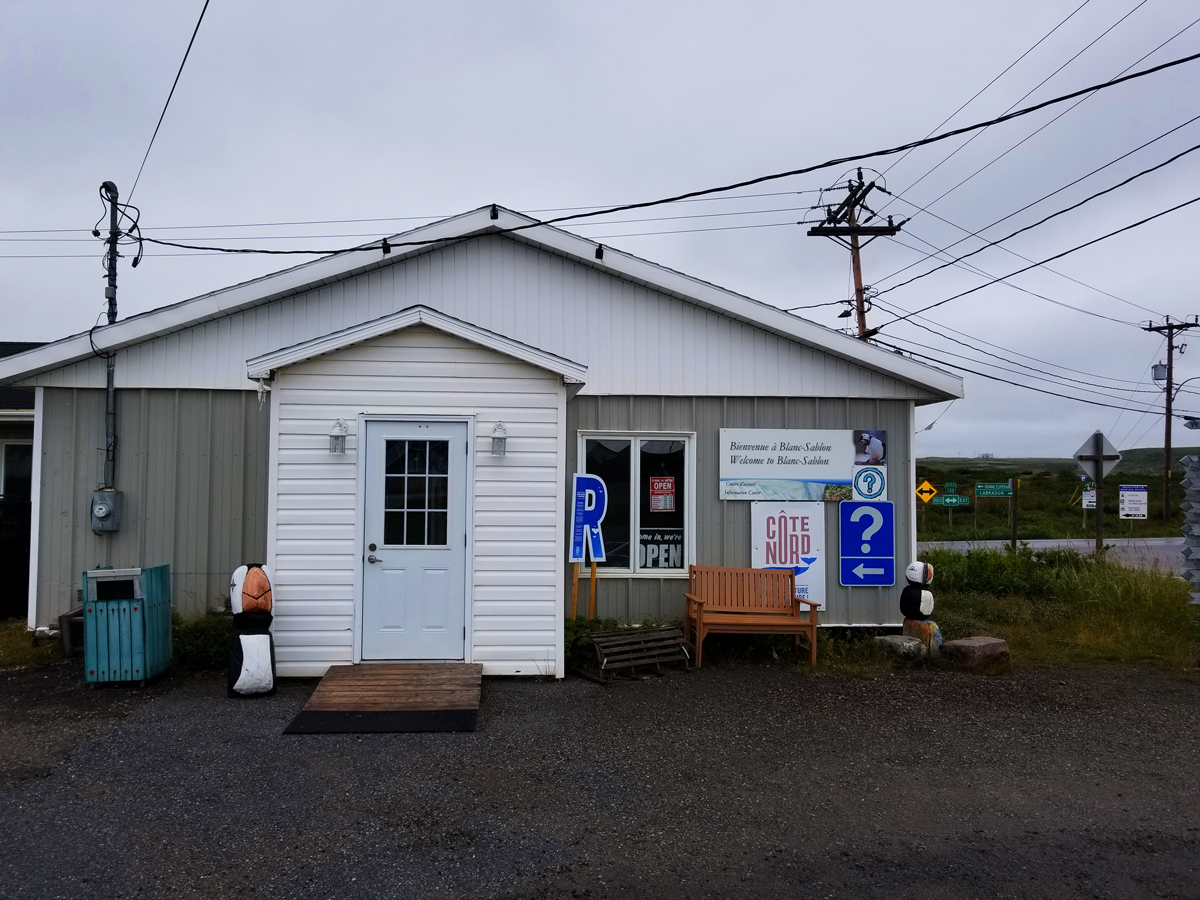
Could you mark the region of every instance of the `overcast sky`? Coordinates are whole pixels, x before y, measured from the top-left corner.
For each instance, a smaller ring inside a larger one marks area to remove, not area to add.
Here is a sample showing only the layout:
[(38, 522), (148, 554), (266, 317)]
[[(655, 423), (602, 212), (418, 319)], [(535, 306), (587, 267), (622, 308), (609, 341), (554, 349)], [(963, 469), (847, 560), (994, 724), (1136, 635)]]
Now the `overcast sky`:
[[(525, 211), (619, 204), (732, 182), (923, 138), (1084, 2), (636, 3), (321, 3), (212, 1), (133, 198), (149, 235), (228, 246), (341, 247), (492, 202)], [(102, 211), (96, 188), (107, 178), (127, 197), (203, 3), (5, 3), (0, 38), (0, 340), (51, 340), (89, 328), (103, 308), (101, 245), (88, 233)], [(921, 455), (1069, 455), (1098, 427), (1121, 447), (1162, 445), (1162, 417), (1139, 412), (1162, 401), (1148, 371), (1162, 356), (1162, 339), (1130, 324), (1200, 312), (1199, 203), (1011, 280), (1046, 300), (999, 283), (942, 306), (921, 321), (938, 334), (902, 323), (884, 329), (881, 339), (997, 376), (1140, 410), (1125, 412), (1059, 399), (967, 374), (965, 399), (918, 410)], [(1099, 93), (1047, 126), (1069, 103), (989, 129), (928, 175), (965, 137), (871, 163), (896, 198), (885, 212), (912, 218), (896, 242), (880, 238), (863, 251), (864, 279), (881, 290), (935, 265), (930, 260), (893, 274), (1200, 114), (1199, 61)], [(671, 205), (572, 230), (782, 308), (832, 302), (848, 297), (849, 252), (795, 224), (845, 170), (828, 170), (698, 202)], [(1091, 0), (944, 126), (972, 123), (1115, 76), (1193, 22), (1200, 8), (1183, 0)], [(1200, 150), (1003, 245), (1037, 261), (1200, 195)], [(279, 259), (158, 250), (134, 270), (120, 263), (119, 313), (131, 315), (282, 268)], [(984, 233), (994, 240), (1200, 143), (1197, 121)], [(868, 324), (889, 322), (883, 303), (911, 311), (1029, 264), (994, 246), (969, 260), (989, 275), (951, 267), (881, 296)], [(1136, 65), (1135, 70), (1200, 51), (1199, 23)], [(1200, 329), (1191, 352), (1178, 359), (1177, 379), (1200, 375)], [(831, 328), (846, 325), (835, 304), (800, 313)], [(244, 228), (248, 224), (384, 218), (396, 221)], [(1179, 407), (1200, 411), (1200, 380), (1180, 395)], [(1047, 378), (981, 353), (981, 349), (1044, 370)], [(1177, 426), (1175, 444), (1200, 442)], [(969, 237), (954, 254), (982, 246)]]

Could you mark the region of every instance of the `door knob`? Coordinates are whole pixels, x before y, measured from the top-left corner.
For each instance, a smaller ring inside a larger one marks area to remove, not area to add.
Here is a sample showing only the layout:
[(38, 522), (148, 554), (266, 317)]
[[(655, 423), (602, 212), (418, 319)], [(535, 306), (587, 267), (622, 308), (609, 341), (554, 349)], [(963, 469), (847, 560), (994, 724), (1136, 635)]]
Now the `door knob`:
[(370, 563), (377, 563), (378, 561), (377, 557), (373, 554), (368, 556), (367, 561)]

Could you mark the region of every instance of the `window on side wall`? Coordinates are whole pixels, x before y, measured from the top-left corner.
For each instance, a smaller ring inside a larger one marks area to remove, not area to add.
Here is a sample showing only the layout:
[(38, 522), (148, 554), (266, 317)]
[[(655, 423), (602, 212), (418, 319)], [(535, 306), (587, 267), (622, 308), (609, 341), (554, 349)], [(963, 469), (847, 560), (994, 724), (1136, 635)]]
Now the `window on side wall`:
[(584, 472), (602, 477), (608, 490), (608, 506), (602, 526), (607, 559), (598, 566), (602, 571), (650, 574), (684, 574), (691, 560), (692, 536), (693, 468), (690, 435), (625, 434), (582, 435), (581, 450)]

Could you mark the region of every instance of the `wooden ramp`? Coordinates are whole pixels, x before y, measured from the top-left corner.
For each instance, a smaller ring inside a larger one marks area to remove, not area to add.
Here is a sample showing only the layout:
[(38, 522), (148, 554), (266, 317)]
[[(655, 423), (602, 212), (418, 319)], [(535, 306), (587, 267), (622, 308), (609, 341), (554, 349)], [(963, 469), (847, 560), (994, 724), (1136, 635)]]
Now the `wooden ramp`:
[(302, 710), (285, 729), (286, 734), (474, 731), (480, 699), (482, 666), (478, 664), (446, 663), (381, 664), (333, 666), (318, 685)]

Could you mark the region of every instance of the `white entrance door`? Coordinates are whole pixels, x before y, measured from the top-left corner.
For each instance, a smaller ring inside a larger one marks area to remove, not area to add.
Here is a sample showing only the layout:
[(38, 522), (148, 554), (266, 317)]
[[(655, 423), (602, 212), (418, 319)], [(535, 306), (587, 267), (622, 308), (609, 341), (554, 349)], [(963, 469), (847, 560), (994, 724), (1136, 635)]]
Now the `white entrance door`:
[(411, 422), (366, 422), (365, 534), (362, 659), (464, 659), (465, 641), (467, 423)]

